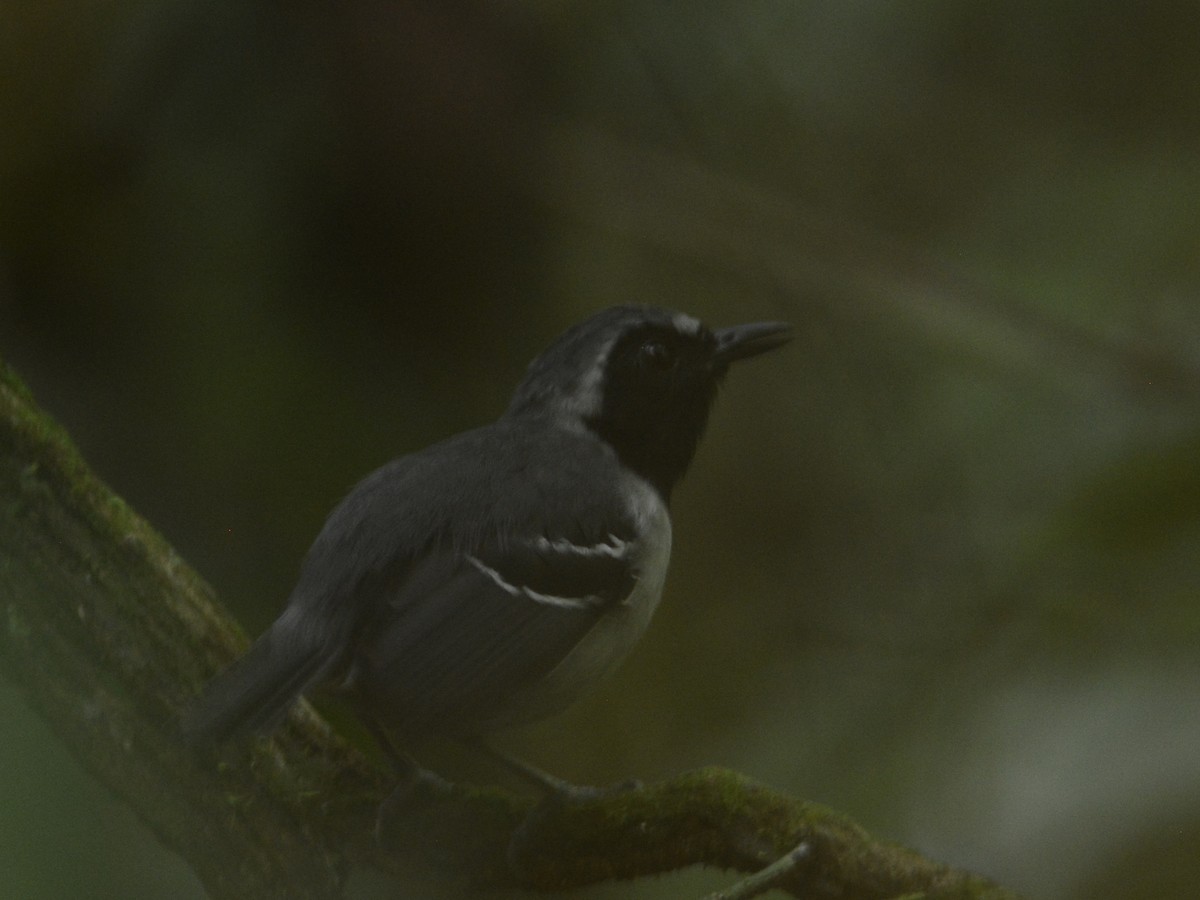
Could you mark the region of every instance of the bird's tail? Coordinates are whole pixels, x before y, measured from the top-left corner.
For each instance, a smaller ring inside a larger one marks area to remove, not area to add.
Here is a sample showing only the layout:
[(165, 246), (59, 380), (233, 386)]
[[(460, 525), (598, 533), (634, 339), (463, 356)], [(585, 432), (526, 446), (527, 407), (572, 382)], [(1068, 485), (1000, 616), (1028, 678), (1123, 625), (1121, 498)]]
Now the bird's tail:
[(254, 643), (246, 654), (210, 683), (193, 707), (184, 714), (181, 725), (185, 740), (196, 746), (218, 743), (236, 734), (266, 730), (280, 722), (292, 702), (323, 675), (334, 661), (327, 642), (294, 627), (294, 620), (286, 614)]

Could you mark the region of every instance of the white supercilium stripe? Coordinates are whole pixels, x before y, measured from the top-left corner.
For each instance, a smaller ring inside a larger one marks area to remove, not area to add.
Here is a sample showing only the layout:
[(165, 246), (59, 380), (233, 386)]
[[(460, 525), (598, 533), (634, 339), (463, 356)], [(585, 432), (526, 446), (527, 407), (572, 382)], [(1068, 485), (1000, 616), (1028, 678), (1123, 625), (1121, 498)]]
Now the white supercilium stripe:
[(588, 370), (583, 374), (578, 383), (560, 398), (558, 405), (565, 418), (565, 423), (574, 428), (581, 428), (584, 421), (599, 414), (603, 400), (603, 378), (609, 354), (616, 340), (615, 335), (604, 343), (593, 360)]
[(682, 333), (692, 335), (696, 335), (700, 333), (702, 326), (700, 321), (691, 316), (682, 313), (678, 313), (672, 318), (672, 323), (676, 330)]

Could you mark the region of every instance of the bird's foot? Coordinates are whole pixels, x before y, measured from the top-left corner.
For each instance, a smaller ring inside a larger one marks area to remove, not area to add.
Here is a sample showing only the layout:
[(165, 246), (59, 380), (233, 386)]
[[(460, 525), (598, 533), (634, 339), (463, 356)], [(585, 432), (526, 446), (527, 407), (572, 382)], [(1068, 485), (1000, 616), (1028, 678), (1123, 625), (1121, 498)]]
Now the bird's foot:
[(415, 765), (404, 773), (394, 789), (379, 805), (375, 823), (374, 834), (377, 844), (384, 846), (390, 843), (387, 839), (390, 830), (389, 825), (404, 817), (405, 813), (423, 807), (432, 801), (447, 794), (454, 787), (452, 783), (433, 772)]
[(556, 819), (571, 807), (580, 807), (601, 801), (612, 796), (639, 790), (643, 787), (642, 782), (632, 779), (604, 786), (578, 785), (542, 773), (549, 780), (541, 782), (547, 792), (513, 832), (506, 850), (506, 859), (511, 872), (522, 881), (529, 881), (541, 839)]

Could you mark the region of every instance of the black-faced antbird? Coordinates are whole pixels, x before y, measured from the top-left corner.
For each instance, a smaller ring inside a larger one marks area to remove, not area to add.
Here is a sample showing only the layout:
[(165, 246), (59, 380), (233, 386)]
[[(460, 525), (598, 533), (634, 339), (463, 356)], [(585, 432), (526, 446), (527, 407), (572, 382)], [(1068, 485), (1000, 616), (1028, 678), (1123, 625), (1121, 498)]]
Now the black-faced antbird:
[[(215, 680), (183, 722), (193, 742), (216, 742), (237, 732), (272, 727), (299, 695), (319, 686), (333, 687), (365, 721), (406, 776), (422, 773), (402, 750), (406, 737), (439, 734), (475, 741), (496, 730), (555, 713), (617, 665), (643, 633), (660, 599), (671, 549), (669, 497), (691, 461), (720, 382), (731, 364), (778, 347), (789, 338), (789, 326), (771, 321), (712, 331), (688, 315), (656, 308), (625, 306), (606, 310), (570, 328), (533, 361), (502, 418), (393, 461), (364, 478), (332, 512), (308, 553), (285, 611), (243, 658)], [(509, 763), (551, 791), (569, 795), (571, 786), (521, 763)]]

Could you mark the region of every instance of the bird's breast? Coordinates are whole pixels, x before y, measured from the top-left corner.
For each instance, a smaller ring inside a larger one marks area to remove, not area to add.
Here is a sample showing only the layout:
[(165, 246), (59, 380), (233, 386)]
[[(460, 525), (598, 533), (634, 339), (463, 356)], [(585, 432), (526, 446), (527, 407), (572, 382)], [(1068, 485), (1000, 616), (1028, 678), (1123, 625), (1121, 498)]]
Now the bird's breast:
[(529, 720), (559, 711), (571, 703), (581, 693), (611, 673), (628, 654), (645, 632), (661, 598), (671, 552), (672, 528), (668, 510), (656, 491), (640, 477), (627, 473), (622, 486), (639, 534), (636, 566), (638, 575), (634, 588), (624, 600), (611, 606), (562, 661), (518, 703)]

